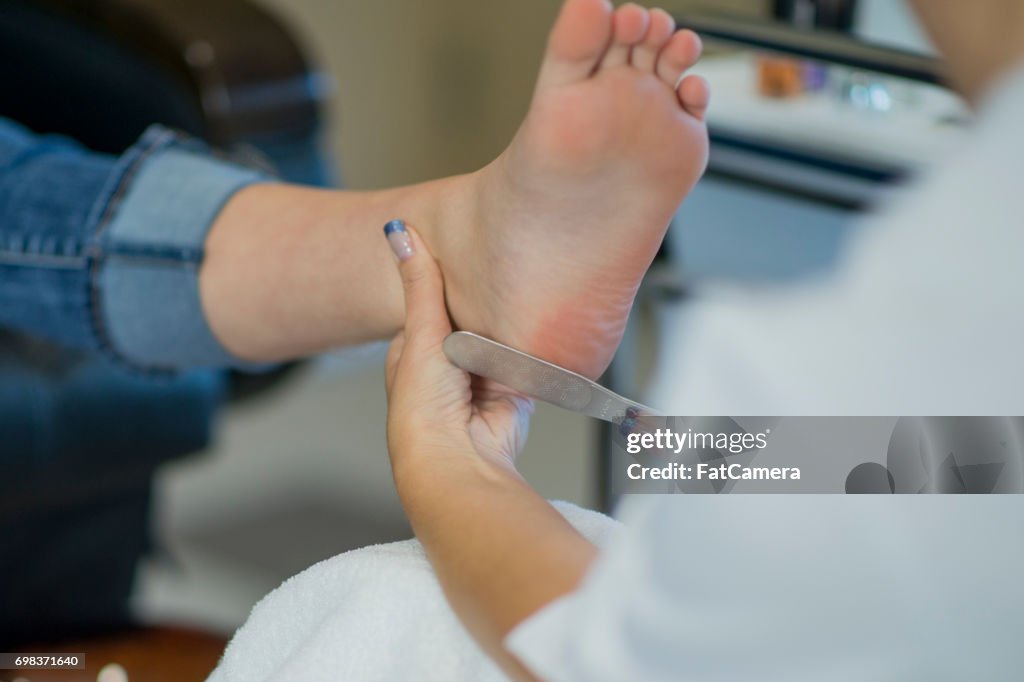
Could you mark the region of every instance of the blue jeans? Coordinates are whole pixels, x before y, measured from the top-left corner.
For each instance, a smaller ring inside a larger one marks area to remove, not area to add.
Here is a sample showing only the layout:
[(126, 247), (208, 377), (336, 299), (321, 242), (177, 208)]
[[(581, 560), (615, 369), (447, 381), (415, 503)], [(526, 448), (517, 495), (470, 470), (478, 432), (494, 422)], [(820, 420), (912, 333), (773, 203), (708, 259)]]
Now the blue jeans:
[[(128, 604), (137, 558), (149, 548), (149, 483), (158, 465), (208, 445), (215, 413), (224, 396), (226, 367), (245, 367), (219, 345), (206, 324), (198, 296), (197, 275), (207, 231), (223, 204), (242, 186), (271, 180), (263, 174), (216, 158), (200, 145), (156, 126), (120, 158), (94, 154), (63, 138), (41, 137), (0, 118), (0, 605), (0, 644), (120, 626), (130, 621)], [(286, 163), (299, 168), (306, 149), (284, 148)]]

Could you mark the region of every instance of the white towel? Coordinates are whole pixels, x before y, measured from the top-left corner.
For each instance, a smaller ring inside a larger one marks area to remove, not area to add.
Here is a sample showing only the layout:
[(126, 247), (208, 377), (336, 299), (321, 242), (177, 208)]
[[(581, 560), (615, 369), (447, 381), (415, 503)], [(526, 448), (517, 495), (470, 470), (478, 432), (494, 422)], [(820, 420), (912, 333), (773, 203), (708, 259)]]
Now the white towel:
[[(311, 682), (413, 682), (503, 681), (507, 679), (474, 642), (449, 607), (419, 542), (411, 540), (354, 550), (319, 563), (284, 582), (254, 607), (246, 623), (237, 631), (208, 682), (262, 682), (272, 680)], [(553, 502), (554, 507), (588, 539), (601, 546), (618, 523), (604, 515), (562, 502)]]

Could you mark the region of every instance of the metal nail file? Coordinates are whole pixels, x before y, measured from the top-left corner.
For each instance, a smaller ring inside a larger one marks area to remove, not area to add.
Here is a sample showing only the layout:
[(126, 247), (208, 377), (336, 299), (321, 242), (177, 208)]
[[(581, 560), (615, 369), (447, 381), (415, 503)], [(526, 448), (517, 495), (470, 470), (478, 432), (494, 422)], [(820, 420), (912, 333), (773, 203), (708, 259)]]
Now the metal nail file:
[(459, 368), (484, 378), (490, 379), (529, 396), (569, 410), (617, 424), (631, 411), (636, 415), (662, 416), (651, 408), (627, 399), (581, 375), (531, 355), (473, 333), (459, 331), (448, 335), (443, 344), (443, 350), (450, 361)]

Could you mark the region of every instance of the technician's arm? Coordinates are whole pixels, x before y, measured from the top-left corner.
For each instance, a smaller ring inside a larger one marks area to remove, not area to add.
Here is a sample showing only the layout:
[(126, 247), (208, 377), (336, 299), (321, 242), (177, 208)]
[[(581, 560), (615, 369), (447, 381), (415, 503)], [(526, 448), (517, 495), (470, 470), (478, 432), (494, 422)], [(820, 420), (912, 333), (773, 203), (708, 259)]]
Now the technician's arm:
[(387, 373), (389, 396), (388, 440), (396, 486), (405, 509), (453, 608), (478, 643), (511, 675), (519, 679), (534, 679), (502, 646), (512, 628), (553, 600), (574, 590), (596, 555), (596, 549), (518, 475), (512, 463), (525, 437), (528, 402), (500, 387), (480, 382), (471, 387), (468, 376), (447, 362), (440, 345), (451, 329), (444, 304), (444, 286), (439, 268), (418, 240), (414, 240), (414, 255), (401, 264), (407, 311), (404, 333), (392, 344)]
[(395, 480), (404, 509), (432, 564), (452, 608), (483, 649), (514, 679), (529, 680), (535, 679), (502, 645), (512, 628), (554, 600), (575, 590), (596, 554), (596, 548), (580, 535), (554, 508), (514, 472), (481, 461), (477, 453), (467, 448), (440, 452), (424, 450), (395, 468)]

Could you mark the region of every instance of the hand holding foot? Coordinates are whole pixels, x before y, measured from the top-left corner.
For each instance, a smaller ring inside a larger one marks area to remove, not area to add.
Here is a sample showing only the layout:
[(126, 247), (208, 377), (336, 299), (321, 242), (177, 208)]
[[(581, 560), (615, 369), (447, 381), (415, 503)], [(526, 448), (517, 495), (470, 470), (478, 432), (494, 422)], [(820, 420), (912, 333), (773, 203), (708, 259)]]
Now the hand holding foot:
[(389, 243), (398, 258), (407, 309), (405, 326), (392, 343), (387, 357), (386, 382), (389, 402), (388, 421), (388, 443), (397, 482), (403, 481), (402, 472), (419, 469), (426, 472), (428, 481), (452, 458), (478, 457), (483, 461), (514, 473), (514, 461), (525, 443), (533, 407), (532, 401), (492, 382), (475, 378), (449, 363), (442, 350), (442, 342), (452, 331), (444, 301), (444, 283), (438, 266), (419, 240), (401, 221), (392, 221), (385, 229)]

